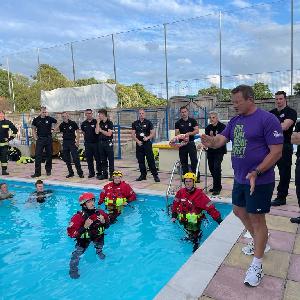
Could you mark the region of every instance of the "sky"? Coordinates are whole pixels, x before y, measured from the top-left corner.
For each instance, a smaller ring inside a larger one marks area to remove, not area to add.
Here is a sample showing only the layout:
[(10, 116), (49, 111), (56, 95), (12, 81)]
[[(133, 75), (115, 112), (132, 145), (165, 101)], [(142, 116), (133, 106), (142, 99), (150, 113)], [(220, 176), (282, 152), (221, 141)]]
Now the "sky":
[[(164, 23), (166, 30), (169, 86), (173, 94), (184, 94), (191, 90), (219, 83), (219, 11), (222, 11), (222, 64), (223, 85), (229, 87), (241, 81), (257, 80), (266, 82), (274, 89), (289, 88), (290, 76), (288, 71), (290, 67), (290, 1), (252, 0), (180, 0), (112, 0), (108, 1), (90, 0), (81, 1), (77, 0), (2, 0), (0, 14), (0, 64), (7, 69), (7, 61), (11, 71), (30, 76), (35, 74), (39, 62), (53, 65), (69, 78), (73, 79), (70, 43), (72, 41), (76, 78), (94, 77), (100, 79), (114, 78), (112, 47), (112, 34), (114, 34), (114, 43), (117, 81), (127, 84), (139, 82), (157, 94), (163, 94), (165, 89)], [(300, 80), (300, 47), (296, 45), (300, 45), (300, 0), (294, 0), (294, 14), (295, 22), (294, 41), (295, 45), (294, 62), (295, 78)]]

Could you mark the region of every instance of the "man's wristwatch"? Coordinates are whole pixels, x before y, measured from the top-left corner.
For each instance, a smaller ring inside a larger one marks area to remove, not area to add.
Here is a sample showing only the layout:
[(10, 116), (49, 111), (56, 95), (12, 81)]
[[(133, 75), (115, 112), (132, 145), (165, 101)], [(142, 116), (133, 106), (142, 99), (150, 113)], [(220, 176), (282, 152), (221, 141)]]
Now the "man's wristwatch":
[(255, 170), (257, 176), (260, 176), (262, 173), (257, 167)]

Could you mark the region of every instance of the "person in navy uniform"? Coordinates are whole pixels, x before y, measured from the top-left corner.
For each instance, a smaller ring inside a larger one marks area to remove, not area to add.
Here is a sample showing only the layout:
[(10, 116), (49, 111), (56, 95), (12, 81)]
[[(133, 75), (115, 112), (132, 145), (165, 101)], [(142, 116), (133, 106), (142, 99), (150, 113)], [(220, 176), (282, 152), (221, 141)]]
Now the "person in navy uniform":
[[(9, 141), (15, 138), (16, 135), (18, 131), (14, 124), (10, 121), (6, 119), (5, 120), (5, 115), (4, 111), (0, 111), (0, 159), (2, 170), (2, 175), (9, 175), (8, 171), (7, 173), (8, 157)], [(11, 135), (10, 133), (11, 130)]]
[[(291, 140), (292, 144), (298, 145), (297, 148), (296, 156), (297, 158), (296, 162), (295, 175), (295, 179), (296, 193), (299, 207), (300, 209), (300, 122), (297, 122), (295, 129), (291, 137)], [(298, 224), (300, 224), (300, 216), (296, 217), (294, 217), (290, 218), (290, 222)]]
[(88, 178), (96, 177), (95, 176), (94, 159), (96, 162), (97, 177), (98, 176), (102, 175), (101, 174), (100, 162), (98, 148), (97, 150), (98, 135), (96, 134), (96, 130), (97, 120), (93, 118), (93, 111), (90, 109), (86, 109), (85, 112), (86, 119), (81, 125), (81, 131), (83, 132), (84, 138), (85, 153), (88, 166), (89, 173)]
[[(209, 148), (207, 150), (207, 157), (209, 169), (213, 179), (213, 188), (208, 191), (213, 193), (211, 195), (219, 195), (222, 188), (221, 181), (221, 173), (222, 171), (221, 166), (224, 156), (227, 152), (226, 145), (222, 147), (217, 149)], [(213, 111), (209, 113), (210, 123), (205, 129), (205, 135), (215, 136), (220, 133), (225, 129), (226, 125), (220, 122), (218, 116), (217, 112)]]
[(148, 164), (150, 170), (154, 178), (155, 183), (160, 181), (155, 163), (154, 154), (153, 155), (152, 144), (151, 139), (153, 139), (155, 135), (155, 131), (153, 125), (151, 121), (145, 118), (145, 113), (144, 109), (139, 109), (139, 119), (132, 123), (132, 137), (136, 142), (136, 158), (137, 158), (141, 175), (135, 180), (138, 181), (146, 180), (147, 171), (145, 163), (145, 157), (146, 157)]
[(112, 121), (108, 119), (107, 110), (105, 109), (100, 109), (98, 112), (98, 116), (96, 128), (96, 134), (98, 134), (98, 148), (100, 163), (101, 173), (98, 178), (99, 180), (108, 179), (108, 165), (109, 167), (109, 180), (112, 181), (112, 175), (114, 171), (114, 158), (113, 135), (113, 125)]
[(53, 124), (57, 123), (56, 119), (49, 116), (48, 115), (46, 107), (41, 107), (40, 114), (39, 116), (33, 119), (32, 124), (32, 134), (33, 138), (36, 142), (35, 157), (35, 173), (31, 177), (33, 178), (41, 176), (41, 167), (43, 150), (45, 149), (46, 155), (46, 161), (45, 165), (46, 175), (49, 176), (51, 175), (52, 165), (52, 136)]
[(78, 151), (80, 141), (80, 137), (79, 128), (76, 122), (70, 120), (67, 112), (63, 112), (62, 115), (63, 122), (59, 125), (58, 129), (63, 135), (63, 159), (67, 165), (68, 173), (67, 178), (74, 177), (74, 172), (72, 166), (71, 159), (71, 155), (79, 177), (84, 178), (83, 172), (81, 166)]
[[(179, 156), (183, 175), (189, 172), (188, 160), (188, 156), (190, 157), (191, 165), (192, 172), (196, 174), (196, 169), (198, 160), (197, 157), (197, 151), (194, 140), (195, 138), (194, 136), (199, 133), (199, 129), (197, 121), (193, 118), (189, 117), (189, 112), (188, 107), (184, 106), (180, 108), (180, 113), (181, 117), (175, 124), (175, 135), (184, 134), (188, 140), (187, 144), (179, 148)], [(199, 182), (199, 176), (197, 176), (197, 182)]]
[(277, 187), (277, 197), (272, 201), (271, 205), (274, 206), (286, 205), (286, 198), (288, 194), (289, 185), (291, 177), (291, 171), (293, 150), (293, 146), (291, 143), (291, 136), (293, 132), (293, 129), (297, 120), (297, 112), (293, 109), (288, 106), (287, 103), (286, 93), (283, 91), (279, 91), (275, 93), (275, 98), (276, 108), (270, 111), (270, 113), (274, 114), (278, 119), (280, 121), (283, 132), (284, 141), (282, 153), (282, 157), (278, 160), (276, 164), (278, 168), (280, 177), (279, 183)]

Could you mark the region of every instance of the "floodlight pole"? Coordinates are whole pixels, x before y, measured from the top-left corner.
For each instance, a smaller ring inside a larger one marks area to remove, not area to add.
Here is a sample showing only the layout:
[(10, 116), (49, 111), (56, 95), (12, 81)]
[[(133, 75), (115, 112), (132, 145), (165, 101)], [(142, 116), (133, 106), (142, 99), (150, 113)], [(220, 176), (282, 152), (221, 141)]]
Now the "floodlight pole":
[(73, 44), (71, 41), (70, 46), (71, 53), (72, 63), (73, 79), (74, 83), (76, 81), (75, 66), (74, 59)]
[(169, 106), (169, 94), (168, 75), (168, 65), (167, 40), (167, 23), (165, 23), (163, 24), (164, 28), (164, 45), (165, 63), (165, 77), (166, 93), (167, 103), (165, 120), (166, 126), (166, 135), (167, 141), (169, 138), (169, 112), (168, 114)]
[(219, 94), (219, 98), (222, 102), (222, 96), (223, 98), (222, 91), (223, 86), (222, 77), (222, 11), (220, 11), (219, 14), (219, 89), (220, 87)]
[(39, 81), (41, 81), (41, 76), (40, 61), (40, 50), (41, 49), (37, 48), (37, 59), (38, 67), (39, 77)]
[(114, 34), (111, 35), (112, 39), (112, 49), (113, 61), (114, 77), (115, 83), (117, 83), (117, 78), (116, 65), (115, 50)]
[(291, 0), (291, 85), (290, 90), (291, 88), (290, 94), (293, 95), (293, 85), (294, 61), (294, 27), (294, 2), (295, 1)]

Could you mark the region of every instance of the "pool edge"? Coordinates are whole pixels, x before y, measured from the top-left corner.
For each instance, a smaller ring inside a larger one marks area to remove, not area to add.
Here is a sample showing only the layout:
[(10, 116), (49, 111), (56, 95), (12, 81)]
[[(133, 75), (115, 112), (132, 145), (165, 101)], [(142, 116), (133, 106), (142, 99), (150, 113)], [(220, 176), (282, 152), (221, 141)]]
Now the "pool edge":
[(207, 286), (221, 265), (240, 236), (244, 229), (243, 225), (237, 217), (231, 212), (225, 219), (220, 226), (216, 228), (214, 232), (209, 236), (201, 246), (188, 260), (159, 292), (154, 299), (157, 300), (165, 300), (169, 299), (176, 300), (182, 300), (186, 299), (193, 300), (199, 299)]

